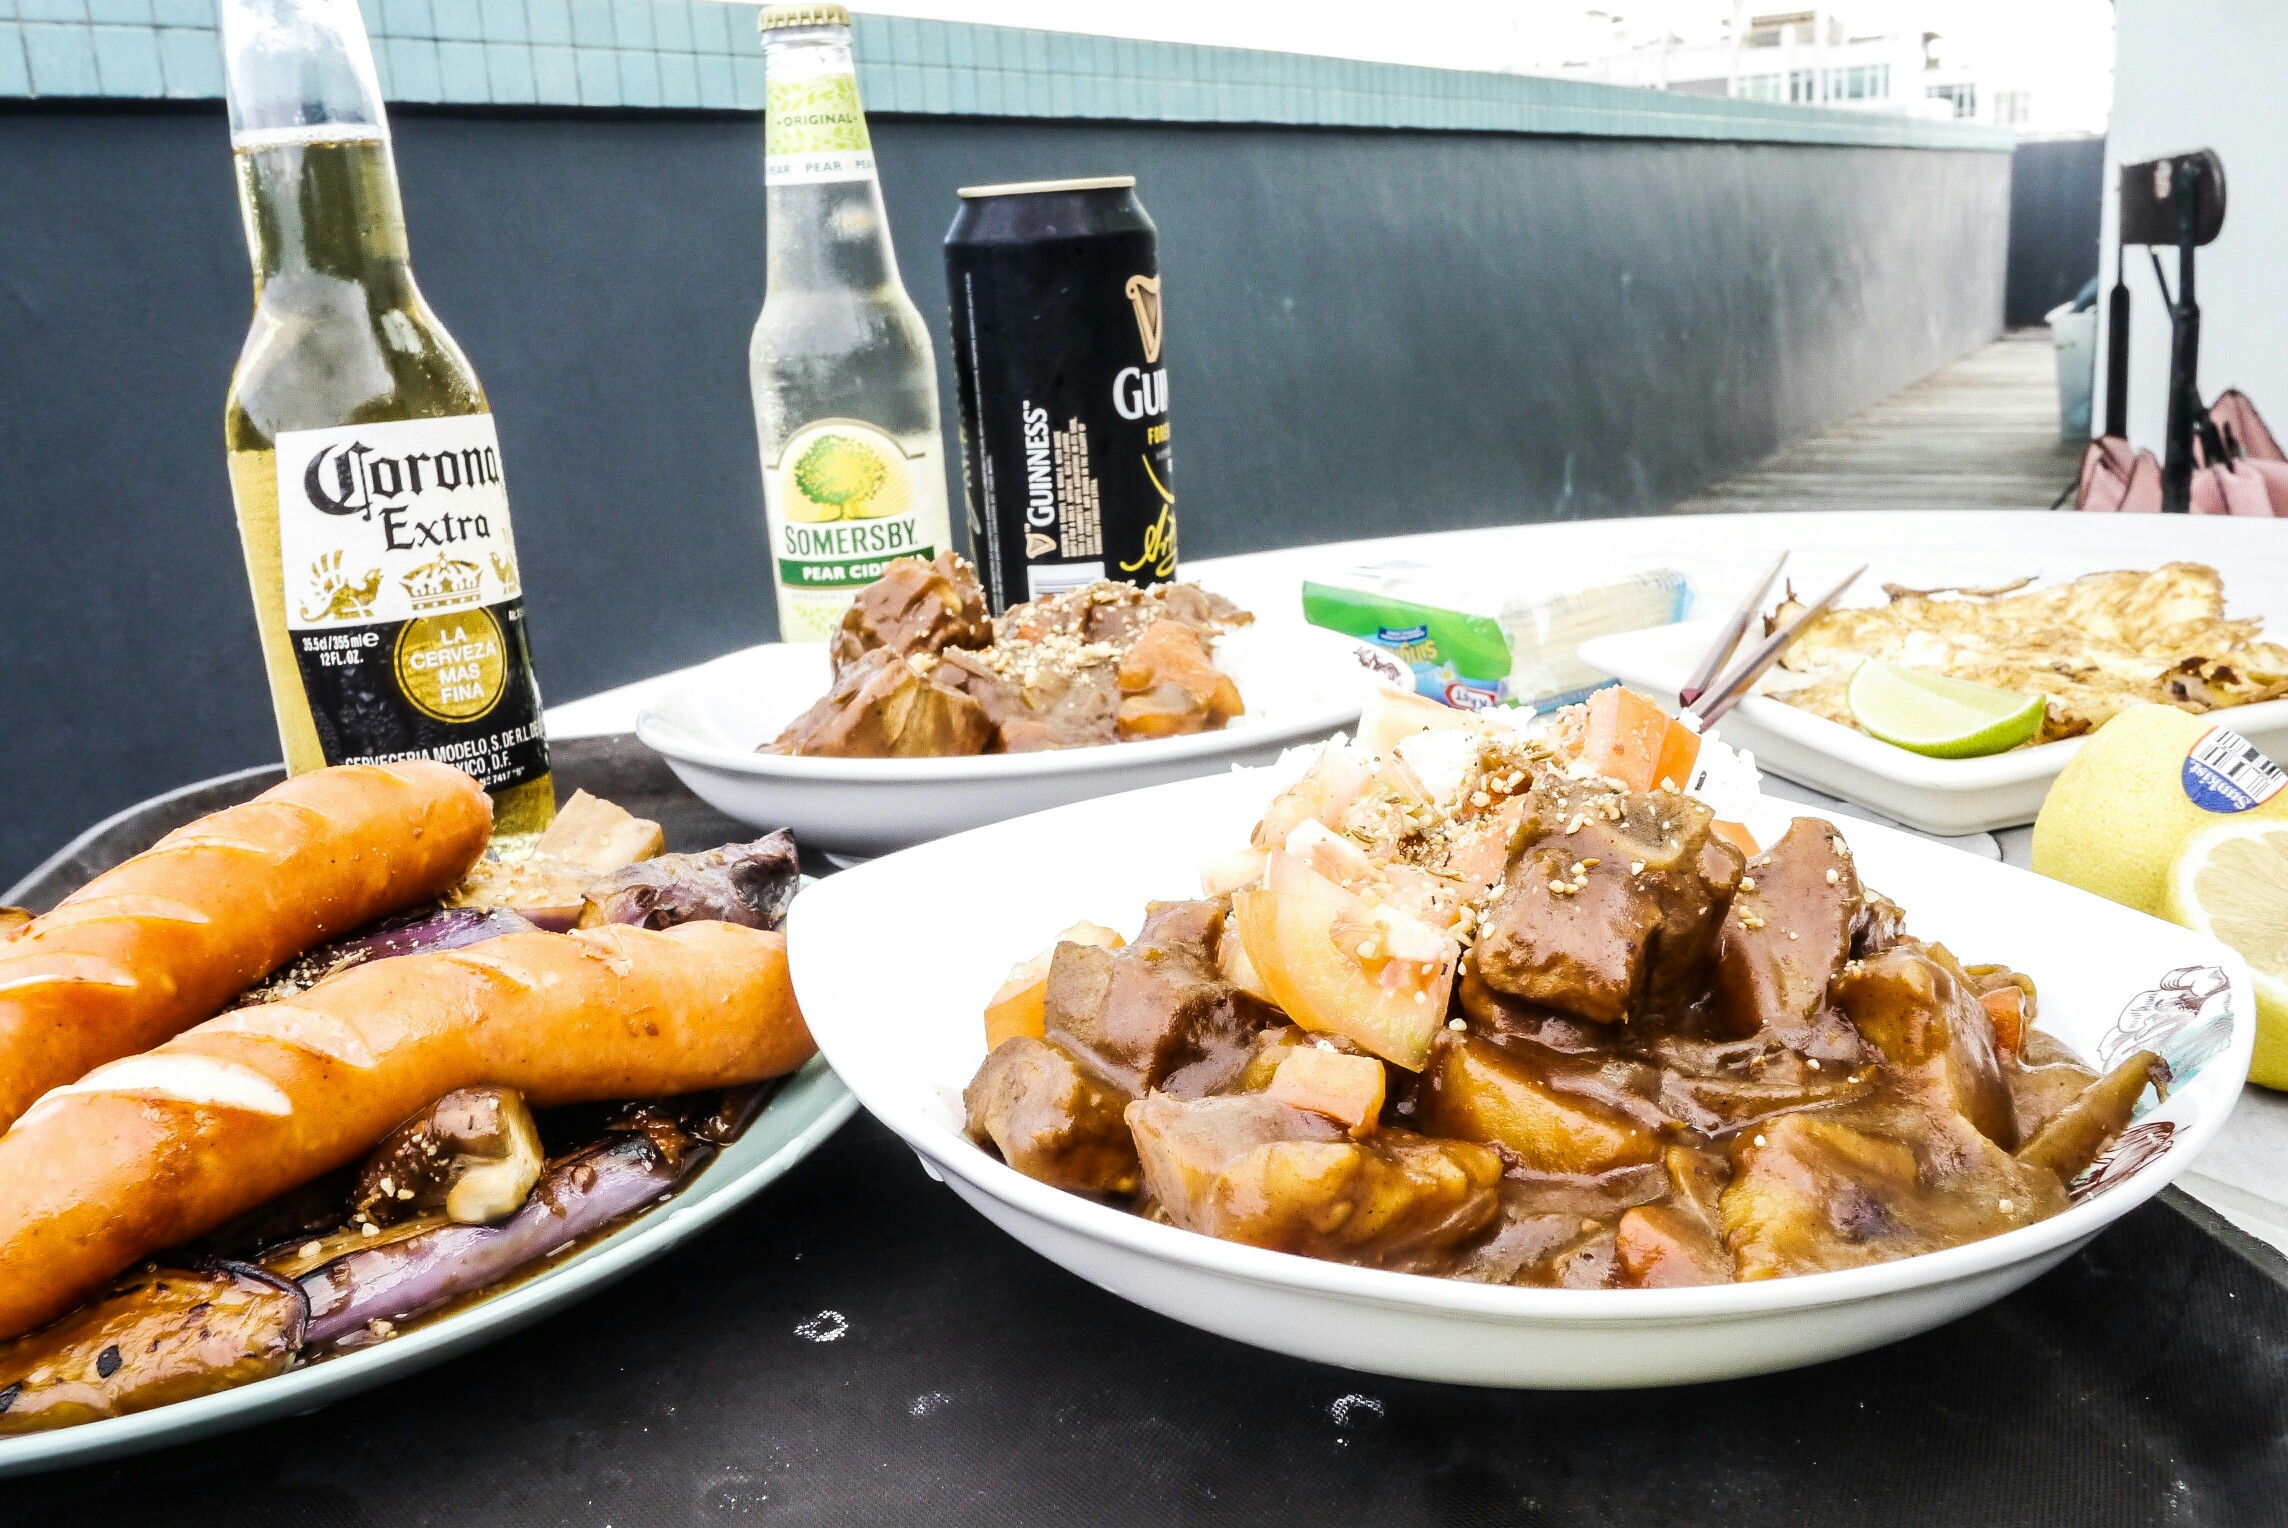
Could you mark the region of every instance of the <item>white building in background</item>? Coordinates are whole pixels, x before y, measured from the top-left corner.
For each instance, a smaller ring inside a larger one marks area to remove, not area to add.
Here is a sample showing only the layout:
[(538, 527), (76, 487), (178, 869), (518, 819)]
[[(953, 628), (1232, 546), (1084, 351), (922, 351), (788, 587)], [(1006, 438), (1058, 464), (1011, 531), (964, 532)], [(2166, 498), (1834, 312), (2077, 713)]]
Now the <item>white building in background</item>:
[[(853, 8), (875, 13), (1341, 57), (1435, 67), (1585, 78), (1638, 86), (2002, 123), (2030, 133), (2103, 132), (2111, 98), (2113, 0), (1858, 0), (1789, 10), (1789, 0), (1451, 0), (1396, 13), (1387, 0), (1005, 0), (850, 0)], [(2285, 0), (2237, 0), (2241, 4), (2279, 5)]]
[(1544, 62), (1565, 76), (1664, 90), (1986, 123), (2030, 134), (2103, 130), (2103, 107), (2092, 118), (2090, 82), (2077, 79), (2057, 90), (2061, 52), (2086, 50), (2087, 38), (2065, 35), (2075, 18), (2061, 5), (2048, 47), (1997, 31), (2023, 33), (2031, 18), (2022, 12), (2003, 21), (1964, 14), (1959, 4), (1882, 0), (1785, 10), (1647, 0), (1635, 8), (1588, 12), (1592, 30), (1572, 34), (1572, 56)]

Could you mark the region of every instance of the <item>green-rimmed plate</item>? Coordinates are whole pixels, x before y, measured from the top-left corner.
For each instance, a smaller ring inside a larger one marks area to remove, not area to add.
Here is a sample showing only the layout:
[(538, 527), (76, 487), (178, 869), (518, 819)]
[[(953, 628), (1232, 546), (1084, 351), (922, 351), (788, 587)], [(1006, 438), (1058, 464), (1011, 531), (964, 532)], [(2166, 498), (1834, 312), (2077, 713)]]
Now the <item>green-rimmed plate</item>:
[[(748, 1200), (822, 1144), (851, 1116), (857, 1104), (820, 1056), (789, 1078), (740, 1140), (725, 1148), (674, 1196), (541, 1273), (381, 1344), (220, 1393), (118, 1418), (0, 1440), (0, 1477), (92, 1462), (170, 1446), (279, 1416), (303, 1413), (466, 1352), (574, 1303), (681, 1244)], [(24, 881), (0, 895), (0, 900), (43, 909), (80, 882), (141, 850), (183, 822), (256, 795), (283, 775), (275, 768), (222, 777), (158, 797), (88, 830)], [(624, 737), (560, 742), (554, 750), (560, 793), (582, 786), (663, 823), (671, 849), (688, 850), (752, 836), (752, 830), (717, 816), (679, 786), (656, 759)]]

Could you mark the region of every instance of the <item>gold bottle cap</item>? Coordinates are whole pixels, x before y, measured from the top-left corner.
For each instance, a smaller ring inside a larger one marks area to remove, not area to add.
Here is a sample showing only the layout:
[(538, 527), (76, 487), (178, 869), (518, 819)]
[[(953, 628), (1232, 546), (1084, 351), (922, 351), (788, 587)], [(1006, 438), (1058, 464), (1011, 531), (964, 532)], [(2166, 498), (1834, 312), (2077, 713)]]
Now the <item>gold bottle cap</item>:
[(1107, 176), (1099, 177), (983, 185), (958, 188), (957, 195), (964, 200), (1019, 195), (1110, 189), (1131, 189), (1136, 185), (1135, 176)]
[(760, 10), (757, 19), (758, 31), (765, 32), (776, 29), (828, 25), (851, 26), (851, 16), (846, 6), (830, 3), (769, 5)]

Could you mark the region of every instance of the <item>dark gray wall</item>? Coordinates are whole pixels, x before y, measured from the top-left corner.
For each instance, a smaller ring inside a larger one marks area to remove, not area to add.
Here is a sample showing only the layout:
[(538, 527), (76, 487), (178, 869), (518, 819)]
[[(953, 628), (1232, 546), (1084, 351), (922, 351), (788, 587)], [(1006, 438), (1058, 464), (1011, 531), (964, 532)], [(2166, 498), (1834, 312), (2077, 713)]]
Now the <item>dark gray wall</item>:
[(2103, 135), (2022, 143), (2013, 152), (2005, 304), (2006, 322), (2012, 326), (2039, 323), (2047, 312), (2074, 297), (2099, 271), (2105, 140)]
[[(1194, 556), (1376, 532), (1652, 511), (1924, 374), (1993, 335), (2000, 322), (2009, 161), (1998, 154), (1502, 136), (924, 119), (876, 123), (905, 280), (925, 315), (943, 326), (940, 239), (961, 183), (1132, 170), (1162, 232), (1185, 550)], [(0, 787), (0, 885), (93, 818), (176, 783), (276, 757), (219, 441), (221, 398), (248, 314), (248, 283), (219, 108), (145, 112), (108, 108), (0, 113)], [(763, 288), (758, 129), (750, 118), (659, 114), (398, 114), (399, 155), (417, 263), (431, 301), (477, 363), (499, 416), (544, 690), (571, 697), (773, 635), (743, 356)]]

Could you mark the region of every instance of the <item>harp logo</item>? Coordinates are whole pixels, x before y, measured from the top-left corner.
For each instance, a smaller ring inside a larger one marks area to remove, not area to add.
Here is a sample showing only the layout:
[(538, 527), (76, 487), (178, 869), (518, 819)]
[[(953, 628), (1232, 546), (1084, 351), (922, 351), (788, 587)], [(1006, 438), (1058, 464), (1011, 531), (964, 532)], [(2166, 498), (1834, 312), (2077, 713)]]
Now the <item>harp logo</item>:
[(1163, 323), (1160, 277), (1136, 275), (1128, 278), (1124, 289), (1133, 307), (1147, 365), (1158, 365), (1162, 349)]

